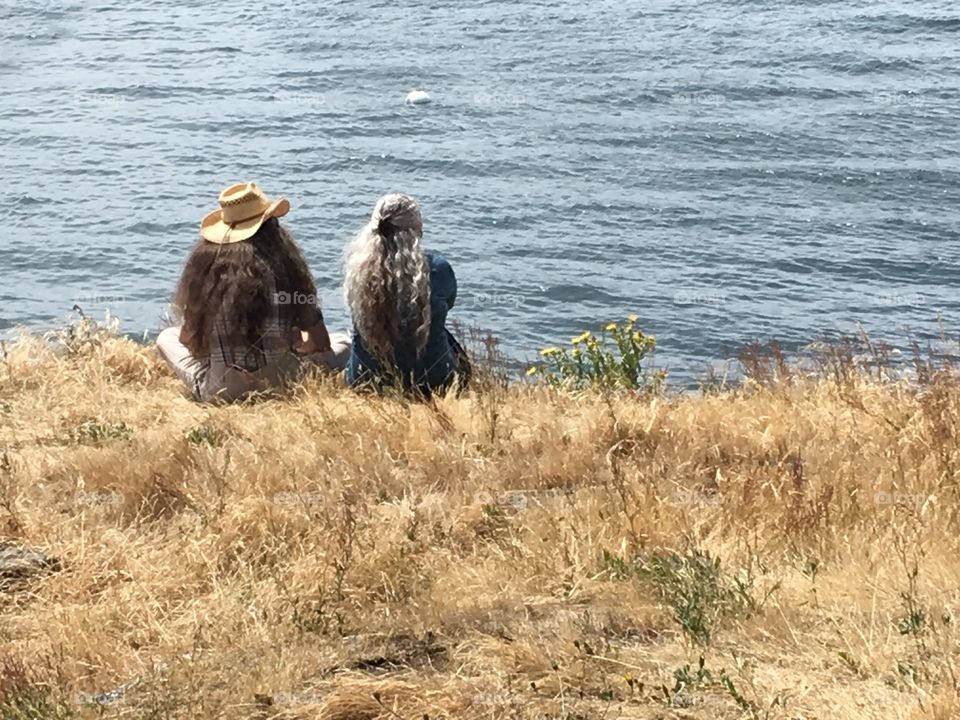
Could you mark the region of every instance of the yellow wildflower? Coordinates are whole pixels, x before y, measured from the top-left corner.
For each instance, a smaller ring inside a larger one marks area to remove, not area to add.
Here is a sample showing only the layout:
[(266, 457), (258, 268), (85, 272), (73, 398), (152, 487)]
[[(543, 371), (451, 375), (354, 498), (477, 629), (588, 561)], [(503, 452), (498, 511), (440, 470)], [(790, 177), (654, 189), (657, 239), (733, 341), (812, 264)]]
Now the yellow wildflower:
[(538, 368), (535, 366), (531, 366), (533, 367), (528, 368), (525, 375), (530, 376), (534, 375), (538, 372)]
[(638, 316), (634, 314), (632, 314), (628, 316), (628, 320), (631, 325), (636, 323), (638, 320)]
[(643, 340), (643, 335), (641, 332), (637, 331), (633, 333), (633, 341), (638, 344), (640, 344)]
[(590, 331), (585, 331), (580, 335), (571, 339), (571, 344), (577, 345), (588, 340), (591, 336)]
[(560, 353), (560, 349), (556, 347), (550, 347), (542, 349), (539, 354), (544, 357), (552, 356)]
[(604, 330), (609, 331), (613, 331), (617, 329), (617, 324), (615, 323), (608, 323), (604, 328)]

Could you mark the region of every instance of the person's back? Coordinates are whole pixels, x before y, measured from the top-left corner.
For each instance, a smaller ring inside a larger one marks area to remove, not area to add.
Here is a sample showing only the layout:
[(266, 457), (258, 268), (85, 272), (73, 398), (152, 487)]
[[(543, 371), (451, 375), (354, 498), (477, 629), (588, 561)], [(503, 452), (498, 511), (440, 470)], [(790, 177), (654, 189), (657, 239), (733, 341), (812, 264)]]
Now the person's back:
[(182, 326), (167, 329), (158, 336), (158, 348), (198, 401), (236, 400), (252, 392), (280, 388), (300, 375), (301, 365), (298, 354), (327, 350), (327, 356), (310, 358), (335, 369), (344, 365), (347, 355), (347, 337), (337, 338), (337, 353), (331, 351), (331, 344), (316, 299), (315, 284), (299, 248), (278, 219), (289, 210), (289, 202), (283, 198), (271, 203), (253, 182), (229, 187), (220, 195), (221, 208), (209, 214), (201, 225), (201, 239), (188, 258), (175, 296), (174, 307)]
[(423, 395), (448, 388), (466, 360), (446, 326), (447, 313), (455, 304), (458, 283), (450, 264), (441, 255), (425, 253), (421, 247), (422, 225), (419, 208), (413, 199), (403, 194), (390, 194), (379, 199), (370, 221), (347, 249), (345, 290), (354, 323), (354, 337), (347, 372), (348, 382), (354, 386), (370, 384), (380, 389), (395, 386)]

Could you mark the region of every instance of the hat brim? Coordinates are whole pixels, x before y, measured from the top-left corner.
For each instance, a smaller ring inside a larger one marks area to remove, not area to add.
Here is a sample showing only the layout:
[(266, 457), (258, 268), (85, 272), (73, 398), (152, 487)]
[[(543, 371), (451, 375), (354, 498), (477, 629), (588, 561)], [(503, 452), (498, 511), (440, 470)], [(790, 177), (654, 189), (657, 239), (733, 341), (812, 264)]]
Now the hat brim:
[(222, 222), (222, 211), (218, 209), (208, 214), (201, 222), (201, 237), (206, 241), (217, 244), (230, 244), (244, 241), (253, 237), (267, 219), (274, 217), (278, 218), (284, 216), (289, 212), (290, 204), (286, 198), (279, 198), (270, 204), (263, 214), (231, 225)]

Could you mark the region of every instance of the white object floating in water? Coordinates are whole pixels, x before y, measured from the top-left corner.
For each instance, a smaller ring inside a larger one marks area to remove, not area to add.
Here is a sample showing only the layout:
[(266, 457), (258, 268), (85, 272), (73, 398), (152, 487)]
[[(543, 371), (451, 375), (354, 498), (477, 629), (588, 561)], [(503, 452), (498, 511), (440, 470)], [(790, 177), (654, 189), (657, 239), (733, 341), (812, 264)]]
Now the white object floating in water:
[(413, 89), (407, 95), (405, 101), (407, 104), (414, 105), (428, 104), (432, 101), (431, 97), (426, 91), (419, 89)]

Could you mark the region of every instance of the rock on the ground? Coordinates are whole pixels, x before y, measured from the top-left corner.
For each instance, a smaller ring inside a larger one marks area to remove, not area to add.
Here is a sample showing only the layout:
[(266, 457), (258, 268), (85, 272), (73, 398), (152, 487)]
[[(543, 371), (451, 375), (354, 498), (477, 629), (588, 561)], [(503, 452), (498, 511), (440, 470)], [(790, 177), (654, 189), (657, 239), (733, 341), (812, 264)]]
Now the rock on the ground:
[(31, 578), (41, 574), (58, 571), (60, 567), (60, 560), (35, 549), (23, 547), (10, 543), (0, 543), (0, 588), (6, 587), (11, 584)]

